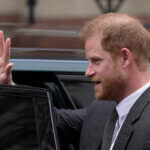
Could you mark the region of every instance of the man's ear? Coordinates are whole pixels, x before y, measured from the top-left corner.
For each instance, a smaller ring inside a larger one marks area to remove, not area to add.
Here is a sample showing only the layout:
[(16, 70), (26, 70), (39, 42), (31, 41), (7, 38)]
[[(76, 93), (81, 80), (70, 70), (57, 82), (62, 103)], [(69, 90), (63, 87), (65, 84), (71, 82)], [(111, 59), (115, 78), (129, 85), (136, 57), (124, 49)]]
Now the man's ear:
[(126, 48), (122, 48), (120, 51), (120, 55), (123, 67), (125, 68), (131, 63), (133, 56), (133, 55), (130, 50)]

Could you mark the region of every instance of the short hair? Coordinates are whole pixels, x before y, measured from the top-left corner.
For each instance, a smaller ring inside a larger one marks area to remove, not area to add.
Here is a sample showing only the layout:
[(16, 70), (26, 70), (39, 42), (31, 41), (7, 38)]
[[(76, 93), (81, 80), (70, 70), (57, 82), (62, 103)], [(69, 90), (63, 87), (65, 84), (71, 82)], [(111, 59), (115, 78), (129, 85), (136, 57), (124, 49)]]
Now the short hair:
[(134, 17), (127, 14), (117, 13), (109, 13), (100, 16), (87, 22), (80, 32), (80, 36), (84, 41), (91, 36), (95, 34), (99, 36), (100, 40), (103, 50), (107, 51), (113, 56), (117, 56), (117, 55), (120, 51), (123, 48), (127, 48), (134, 54), (135, 60), (138, 66), (142, 69), (144, 69), (142, 63), (143, 61), (147, 65), (149, 59), (150, 49), (150, 36), (149, 32), (145, 29), (138, 19)]

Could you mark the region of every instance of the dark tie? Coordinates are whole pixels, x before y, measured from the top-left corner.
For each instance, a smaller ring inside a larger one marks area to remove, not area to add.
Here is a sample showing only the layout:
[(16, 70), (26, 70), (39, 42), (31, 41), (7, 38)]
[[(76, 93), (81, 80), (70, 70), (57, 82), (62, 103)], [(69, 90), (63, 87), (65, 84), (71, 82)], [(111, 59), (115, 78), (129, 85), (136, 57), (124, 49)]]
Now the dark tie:
[(117, 113), (116, 109), (114, 109), (109, 120), (106, 125), (105, 128), (103, 136), (102, 145), (101, 150), (110, 150), (111, 143), (113, 135), (116, 122), (118, 117), (118, 113)]

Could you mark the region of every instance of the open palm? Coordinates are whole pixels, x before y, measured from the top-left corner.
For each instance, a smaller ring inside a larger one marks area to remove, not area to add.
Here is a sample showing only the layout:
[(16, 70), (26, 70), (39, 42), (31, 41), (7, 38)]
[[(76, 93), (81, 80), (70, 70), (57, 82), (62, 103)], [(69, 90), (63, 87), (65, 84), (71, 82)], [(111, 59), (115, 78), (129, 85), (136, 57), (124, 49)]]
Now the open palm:
[(4, 84), (11, 85), (13, 84), (12, 79), (12, 74), (11, 72), (13, 64), (11, 63), (9, 63), (10, 55), (10, 48), (11, 42), (10, 38), (7, 38), (5, 42), (4, 38), (3, 31), (0, 31), (0, 84)]

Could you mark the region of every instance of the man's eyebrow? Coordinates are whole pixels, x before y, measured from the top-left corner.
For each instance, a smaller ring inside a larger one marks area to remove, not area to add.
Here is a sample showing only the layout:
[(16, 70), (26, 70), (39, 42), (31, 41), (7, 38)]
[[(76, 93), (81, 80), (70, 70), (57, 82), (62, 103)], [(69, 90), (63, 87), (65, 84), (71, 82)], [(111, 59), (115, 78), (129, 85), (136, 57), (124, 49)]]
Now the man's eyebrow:
[(91, 56), (93, 57), (90, 57), (90, 59), (101, 60), (104, 58), (96, 56)]
[(94, 57), (86, 57), (86, 60), (97, 61), (102, 61), (104, 59), (100, 57), (92, 56)]

